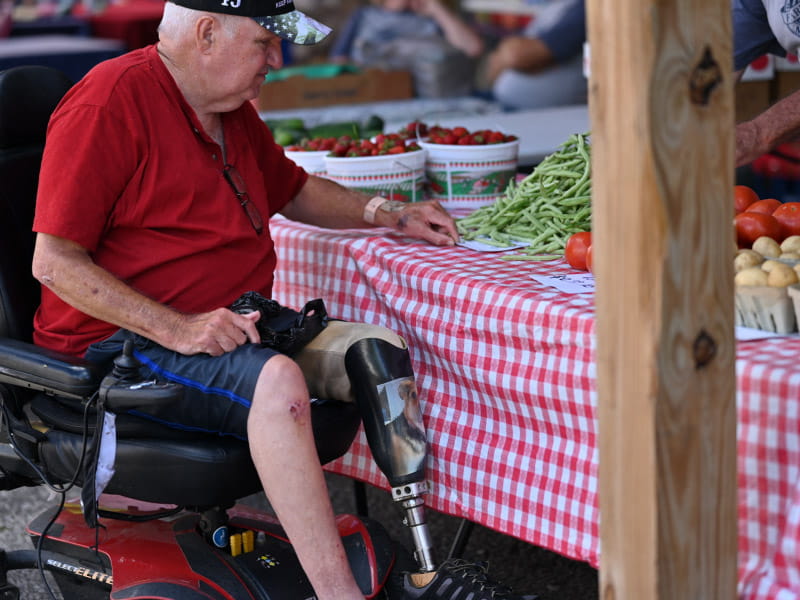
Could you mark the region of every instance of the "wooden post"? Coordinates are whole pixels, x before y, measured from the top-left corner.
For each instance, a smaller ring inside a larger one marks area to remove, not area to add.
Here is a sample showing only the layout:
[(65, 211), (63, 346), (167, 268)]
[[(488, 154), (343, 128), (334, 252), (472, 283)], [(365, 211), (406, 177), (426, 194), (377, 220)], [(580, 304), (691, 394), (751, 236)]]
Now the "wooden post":
[(733, 324), (733, 99), (730, 1), (726, 0), (589, 0), (587, 8), (591, 52), (590, 103), (593, 167), (593, 248), (596, 282), (601, 562), (600, 579), (601, 598), (611, 600), (735, 599), (737, 565), (735, 351)]

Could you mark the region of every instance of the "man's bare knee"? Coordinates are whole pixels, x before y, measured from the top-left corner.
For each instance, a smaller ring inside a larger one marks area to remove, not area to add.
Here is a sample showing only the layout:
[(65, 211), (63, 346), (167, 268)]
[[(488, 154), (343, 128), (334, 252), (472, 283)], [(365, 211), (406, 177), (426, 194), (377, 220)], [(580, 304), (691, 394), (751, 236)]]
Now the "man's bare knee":
[(276, 355), (269, 359), (264, 365), (259, 376), (254, 395), (254, 406), (258, 406), (263, 411), (268, 411), (279, 417), (288, 414), (296, 421), (306, 421), (310, 416), (310, 400), (304, 377), (298, 365), (288, 357), (281, 355)]

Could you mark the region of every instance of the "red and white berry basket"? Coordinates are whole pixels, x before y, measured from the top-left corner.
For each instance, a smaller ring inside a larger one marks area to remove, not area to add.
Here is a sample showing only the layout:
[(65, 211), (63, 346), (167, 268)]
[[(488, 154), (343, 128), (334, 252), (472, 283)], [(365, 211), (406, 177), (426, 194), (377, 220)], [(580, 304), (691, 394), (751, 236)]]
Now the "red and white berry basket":
[(425, 151), (421, 149), (409, 152), (371, 156), (325, 156), (326, 176), (344, 186), (357, 189), (371, 195), (380, 195), (395, 200), (414, 202), (424, 200)]
[(417, 130), (426, 137), (418, 144), (427, 151), (426, 170), (426, 191), (429, 198), (437, 199), (446, 209), (476, 208), (492, 203), (504, 194), (509, 182), (515, 177), (518, 166), (519, 140), (513, 135), (508, 135), (500, 131), (487, 129), (470, 131), (463, 127), (421, 127), (417, 124)]

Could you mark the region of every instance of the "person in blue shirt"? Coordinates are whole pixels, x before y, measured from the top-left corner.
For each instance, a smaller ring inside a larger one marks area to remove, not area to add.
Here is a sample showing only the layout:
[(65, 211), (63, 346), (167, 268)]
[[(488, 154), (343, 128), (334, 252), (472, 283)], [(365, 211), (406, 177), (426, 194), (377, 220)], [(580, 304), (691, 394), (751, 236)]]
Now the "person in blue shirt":
[(531, 22), (521, 35), (508, 36), (502, 39), (488, 57), (485, 70), (485, 78), (491, 89), (492, 96), (508, 110), (540, 108), (559, 105), (583, 104), (587, 102), (587, 81), (583, 71), (583, 45), (586, 39), (586, 25), (584, 0), (552, 0), (539, 8)]
[(369, 4), (355, 10), (332, 46), (329, 55), (331, 62), (347, 62), (362, 66), (408, 71), (412, 77), (415, 95), (419, 97), (437, 97), (469, 95), (473, 92), (477, 60), (484, 52), (484, 40), (471, 24), (442, 0), (372, 0)]
[[(800, 47), (800, 0), (732, 0), (732, 7), (734, 42), (734, 68), (736, 77), (740, 78), (748, 64), (763, 54), (771, 54), (782, 57), (791, 54), (797, 54)], [(751, 120), (738, 124), (736, 128), (736, 167), (745, 165), (779, 145), (800, 136), (800, 90), (779, 101)]]
[(471, 58), (476, 58), (484, 52), (484, 42), (480, 35), (459, 15), (439, 0), (372, 0), (371, 4), (357, 9), (353, 12), (342, 31), (337, 34), (330, 51), (330, 59), (338, 61), (364, 62), (364, 42), (384, 43), (404, 36), (414, 38), (429, 36), (441, 36), (455, 48)]

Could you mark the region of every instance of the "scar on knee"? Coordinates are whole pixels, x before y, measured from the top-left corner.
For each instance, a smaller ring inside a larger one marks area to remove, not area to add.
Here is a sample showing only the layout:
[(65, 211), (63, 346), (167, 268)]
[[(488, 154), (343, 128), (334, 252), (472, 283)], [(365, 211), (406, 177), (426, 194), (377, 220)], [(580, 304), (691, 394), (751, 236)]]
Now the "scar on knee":
[(289, 412), (292, 417), (296, 420), (303, 418), (307, 412), (307, 406), (300, 403), (293, 402), (289, 406)]

